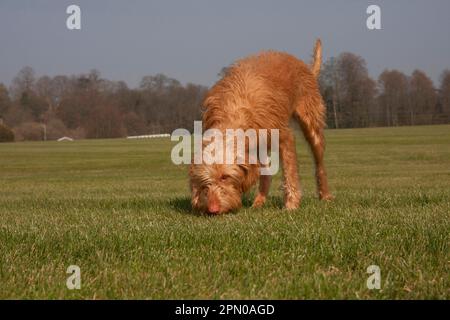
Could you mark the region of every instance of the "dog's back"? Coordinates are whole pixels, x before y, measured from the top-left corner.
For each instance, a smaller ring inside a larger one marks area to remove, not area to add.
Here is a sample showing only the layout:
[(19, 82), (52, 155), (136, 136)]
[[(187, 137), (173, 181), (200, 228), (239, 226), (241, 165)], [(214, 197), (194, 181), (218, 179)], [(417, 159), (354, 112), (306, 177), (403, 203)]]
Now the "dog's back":
[(270, 87), (288, 91), (297, 90), (299, 83), (306, 77), (313, 77), (312, 73), (308, 66), (303, 61), (288, 53), (275, 51), (265, 51), (256, 55), (250, 56), (241, 60), (237, 61), (230, 71), (230, 73), (252, 73), (268, 83)]
[(316, 66), (316, 58), (312, 68), (294, 56), (287, 53), (274, 51), (266, 51), (236, 61), (227, 71), (225, 75), (210, 91), (205, 100), (206, 111), (204, 115), (205, 128), (228, 126), (229, 127), (243, 127), (250, 122), (254, 127), (265, 128), (277, 128), (286, 124), (294, 111), (299, 99), (318, 90), (317, 81), (313, 71)]

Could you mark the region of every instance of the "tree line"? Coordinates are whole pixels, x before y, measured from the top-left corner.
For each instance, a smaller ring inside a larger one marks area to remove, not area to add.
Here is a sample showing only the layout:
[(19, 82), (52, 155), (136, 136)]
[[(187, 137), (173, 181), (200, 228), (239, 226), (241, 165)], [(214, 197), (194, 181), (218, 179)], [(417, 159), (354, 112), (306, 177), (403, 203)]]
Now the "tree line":
[(0, 83), (0, 125), (11, 128), (17, 141), (28, 140), (53, 140), (67, 135), (75, 139), (90, 138), (112, 138), (155, 133), (169, 133), (180, 127), (192, 130), (194, 121), (201, 117), (201, 104), (207, 88), (203, 86), (190, 83), (183, 85), (178, 81), (162, 74), (143, 77), (138, 88), (132, 90), (122, 81), (112, 81), (102, 78), (97, 70), (92, 70), (88, 73), (74, 76), (59, 75), (54, 77), (44, 76), (37, 78), (32, 68), (24, 67), (14, 79), (9, 89)]
[(351, 53), (343, 53), (335, 58), (331, 58), (324, 63), (319, 80), (321, 90), (327, 109), (327, 123), (329, 128), (345, 128), (362, 127), (442, 124), (450, 123), (450, 70), (444, 70), (441, 75), (439, 87), (435, 88), (433, 82), (424, 71), (414, 70), (411, 75), (407, 75), (397, 70), (385, 70), (381, 73), (376, 81), (369, 76), (365, 60), (361, 57)]
[[(190, 83), (183, 85), (177, 80), (162, 74), (143, 77), (138, 88), (129, 88), (125, 82), (103, 79), (97, 69), (85, 74), (68, 76), (60, 75), (52, 77), (46, 76), (36, 77), (34, 70), (30, 67), (25, 67), (16, 75), (9, 88), (0, 83), (0, 141), (17, 140), (54, 140), (66, 135), (76, 139), (87, 138), (110, 138), (157, 133), (169, 133), (178, 128), (186, 128), (192, 130), (194, 120), (200, 120), (202, 100), (208, 89), (204, 86)], [(342, 53), (337, 57), (331, 58), (324, 63), (319, 80), (321, 90), (327, 109), (327, 124), (329, 128), (343, 128), (435, 124), (450, 123), (450, 70), (444, 70), (440, 78), (439, 88), (435, 88), (431, 79), (422, 70), (416, 70), (409, 76), (397, 70), (386, 70), (381, 73), (376, 81), (369, 76), (365, 59), (352, 53)]]

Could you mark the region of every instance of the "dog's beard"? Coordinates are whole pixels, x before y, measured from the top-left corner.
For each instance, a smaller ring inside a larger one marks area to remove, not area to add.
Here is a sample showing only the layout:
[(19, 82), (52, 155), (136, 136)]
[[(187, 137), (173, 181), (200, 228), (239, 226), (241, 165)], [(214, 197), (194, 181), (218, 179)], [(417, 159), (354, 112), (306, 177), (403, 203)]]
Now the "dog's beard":
[(199, 165), (192, 165), (190, 171), (190, 180), (192, 196), (192, 204), (193, 208), (201, 212), (214, 214), (218, 214), (236, 210), (240, 208), (242, 204), (242, 195), (247, 189), (245, 184), (248, 179), (248, 171), (245, 166), (237, 165), (221, 165), (215, 164), (211, 165), (201, 164)]

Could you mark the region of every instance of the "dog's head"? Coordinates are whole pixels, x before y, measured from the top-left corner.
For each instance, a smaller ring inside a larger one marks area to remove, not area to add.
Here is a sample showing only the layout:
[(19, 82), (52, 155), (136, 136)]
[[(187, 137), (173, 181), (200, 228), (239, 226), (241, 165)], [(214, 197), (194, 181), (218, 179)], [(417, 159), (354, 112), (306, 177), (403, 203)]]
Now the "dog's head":
[(200, 165), (193, 164), (190, 168), (190, 183), (192, 195), (192, 204), (193, 208), (201, 212), (213, 214), (220, 214), (239, 209), (242, 204), (242, 196), (256, 181), (258, 172), (256, 165), (236, 164), (198, 164)]

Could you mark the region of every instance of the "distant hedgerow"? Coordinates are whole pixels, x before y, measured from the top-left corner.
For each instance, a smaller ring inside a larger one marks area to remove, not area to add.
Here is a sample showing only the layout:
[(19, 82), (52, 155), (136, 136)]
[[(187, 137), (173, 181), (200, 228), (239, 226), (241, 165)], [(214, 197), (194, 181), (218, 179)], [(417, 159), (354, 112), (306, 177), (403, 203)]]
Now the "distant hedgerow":
[(15, 138), (14, 135), (13, 131), (9, 128), (2, 124), (0, 124), (0, 143), (3, 142), (13, 142)]

